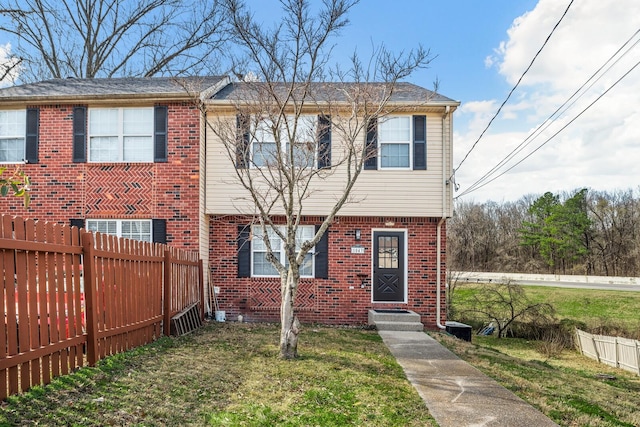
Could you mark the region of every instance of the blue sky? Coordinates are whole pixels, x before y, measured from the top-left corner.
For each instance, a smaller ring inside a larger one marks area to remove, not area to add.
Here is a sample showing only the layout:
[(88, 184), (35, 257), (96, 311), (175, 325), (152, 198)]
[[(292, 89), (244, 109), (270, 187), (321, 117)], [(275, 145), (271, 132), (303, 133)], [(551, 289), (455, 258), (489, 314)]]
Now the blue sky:
[[(598, 191), (633, 190), (640, 193), (640, 25), (640, 0), (446, 0), (361, 0), (348, 15), (351, 23), (335, 41), (333, 62), (345, 64), (355, 49), (361, 58), (369, 58), (372, 47), (382, 44), (394, 52), (407, 51), (421, 44), (436, 56), (428, 69), (418, 71), (407, 80), (429, 89), (439, 80), (439, 93), (463, 103), (454, 115), (454, 166), (459, 167), (454, 177), (460, 190), (453, 195), (460, 199), (479, 202), (491, 200), (498, 202), (515, 201), (526, 195), (568, 192), (585, 187)], [(569, 109), (558, 116), (530, 143), (518, 148), (558, 108), (603, 64), (608, 64), (605, 70)], [(571, 2), (565, 17), (501, 113), (475, 148), (470, 150), (497, 110)], [(278, 0), (246, 0), (257, 17), (270, 26), (279, 21), (280, 5)], [(496, 170), (495, 179), (469, 193), (469, 188), (515, 150), (519, 150), (513, 158)], [(613, 63), (605, 63), (628, 39), (629, 44)], [(0, 60), (3, 56), (4, 40), (0, 40)]]
[[(632, 71), (611, 89), (613, 84), (640, 61), (640, 44), (633, 47), (563, 114), (553, 120), (550, 126), (497, 172), (513, 167), (495, 180), (470, 193), (461, 194), (515, 149), (581, 86), (628, 38), (633, 43), (640, 41), (640, 35), (634, 33), (640, 30), (640, 2), (636, 0), (618, 0), (611, 2), (596, 0), (575, 0), (558, 28), (499, 116), (456, 173), (456, 181), (461, 190), (454, 194), (462, 200), (477, 201), (515, 201), (526, 195), (539, 195), (547, 191), (561, 193), (587, 187), (597, 191), (640, 190), (640, 85), (640, 67)], [(429, 69), (417, 72), (409, 80), (431, 90), (436, 77), (440, 80), (439, 92), (463, 103), (455, 113), (454, 150), (454, 166), (458, 166), (567, 8), (571, 0), (458, 0), (442, 1), (420, 0), (363, 0), (351, 11), (351, 24), (336, 41), (335, 61), (344, 61), (355, 48), (362, 57), (367, 57), (372, 45), (383, 43), (394, 52), (411, 49), (420, 43), (437, 56)], [(277, 18), (277, 0), (249, 1), (266, 24)], [(580, 112), (595, 101), (594, 106)], [(600, 100), (594, 100), (608, 90)]]

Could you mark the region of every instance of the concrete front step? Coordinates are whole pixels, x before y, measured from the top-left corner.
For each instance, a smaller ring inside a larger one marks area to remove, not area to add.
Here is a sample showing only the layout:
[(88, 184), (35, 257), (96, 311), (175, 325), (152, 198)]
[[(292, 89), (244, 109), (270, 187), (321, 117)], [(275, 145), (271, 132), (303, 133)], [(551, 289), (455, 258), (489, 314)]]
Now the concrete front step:
[(412, 311), (404, 310), (369, 310), (368, 315), (368, 325), (375, 325), (378, 330), (395, 331), (422, 331), (424, 327), (420, 320), (421, 320), (420, 315)]
[(376, 321), (375, 325), (378, 331), (423, 331), (424, 327), (423, 323), (417, 322), (402, 322), (394, 321), (390, 322), (380, 321)]

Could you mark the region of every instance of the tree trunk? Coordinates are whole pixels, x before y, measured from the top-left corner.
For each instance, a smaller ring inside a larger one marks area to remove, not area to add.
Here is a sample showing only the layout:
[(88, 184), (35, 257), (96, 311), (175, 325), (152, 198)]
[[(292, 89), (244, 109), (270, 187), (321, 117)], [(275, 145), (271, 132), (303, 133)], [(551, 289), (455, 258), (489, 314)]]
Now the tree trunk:
[(280, 357), (284, 359), (296, 359), (298, 355), (297, 351), (298, 335), (300, 331), (300, 324), (294, 311), (294, 305), (297, 283), (290, 269), (285, 278), (281, 278), (282, 293), (281, 304), (281, 326), (280, 349)]

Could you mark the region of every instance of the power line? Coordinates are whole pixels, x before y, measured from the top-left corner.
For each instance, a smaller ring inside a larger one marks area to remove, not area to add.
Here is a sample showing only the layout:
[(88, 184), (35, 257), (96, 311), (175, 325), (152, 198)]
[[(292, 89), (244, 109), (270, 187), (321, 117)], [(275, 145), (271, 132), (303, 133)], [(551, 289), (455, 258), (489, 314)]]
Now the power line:
[(513, 93), (532, 66), (537, 58), (548, 42), (553, 34), (568, 12), (574, 0), (571, 0), (564, 12), (551, 31), (544, 42), (518, 80), (515, 85), (510, 91), (505, 99), (480, 135), (458, 165), (458, 167), (453, 170), (450, 180), (454, 177), (455, 173), (462, 165), (477, 145), (501, 111), (504, 106), (510, 98)]
[[(565, 129), (576, 120), (585, 112), (590, 108), (636, 68), (640, 65), (640, 61), (639, 61), (613, 84), (586, 107), (578, 114), (562, 127), (526, 156), (500, 174), (481, 185), (476, 186), (474, 190), (481, 188), (497, 179), (511, 170), (520, 164), (540, 149)], [(461, 197), (469, 193), (469, 189), (465, 191), (455, 198)]]
[[(483, 185), (480, 185), (501, 167), (511, 160), (546, 130), (556, 119), (567, 111), (597, 82), (615, 65), (635, 47), (640, 41), (638, 40), (619, 56), (618, 55), (640, 32), (640, 28), (619, 48), (562, 104), (533, 132), (529, 135), (515, 148), (496, 165), (471, 185), (461, 194), (457, 197), (468, 194)], [(617, 55), (618, 57), (614, 62), (607, 66)], [(606, 67), (606, 71), (601, 71)], [(557, 116), (555, 120), (553, 116)], [(579, 92), (581, 94), (576, 96)]]

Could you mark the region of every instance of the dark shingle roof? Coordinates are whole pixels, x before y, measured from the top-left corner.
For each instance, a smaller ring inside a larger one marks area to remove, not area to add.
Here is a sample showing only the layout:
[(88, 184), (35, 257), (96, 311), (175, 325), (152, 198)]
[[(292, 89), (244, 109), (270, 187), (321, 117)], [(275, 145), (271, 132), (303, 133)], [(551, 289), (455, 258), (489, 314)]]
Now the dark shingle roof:
[[(327, 83), (311, 83), (310, 98), (320, 102), (343, 102), (347, 100), (346, 94), (354, 95), (359, 89), (379, 94), (390, 86), (384, 83), (364, 83), (360, 84), (353, 83), (325, 82)], [(458, 106), (459, 102), (451, 99), (432, 91), (411, 83), (397, 82), (393, 88), (393, 93), (389, 102), (394, 103), (444, 105)], [(265, 93), (266, 83), (260, 82), (236, 82), (228, 85), (210, 98), (210, 102), (222, 101), (233, 102), (256, 99)], [(275, 85), (275, 90), (280, 92), (283, 97), (290, 86), (281, 83)], [(372, 99), (377, 99), (378, 95), (372, 95)]]
[(217, 85), (223, 84), (228, 80), (226, 76), (209, 76), (205, 77), (188, 77), (184, 78), (160, 77), (136, 78), (57, 79), (43, 81), (0, 89), (0, 101), (22, 101), (74, 99), (134, 98), (154, 97), (171, 98), (184, 98), (188, 96), (186, 87), (192, 92), (202, 93), (210, 90)]

